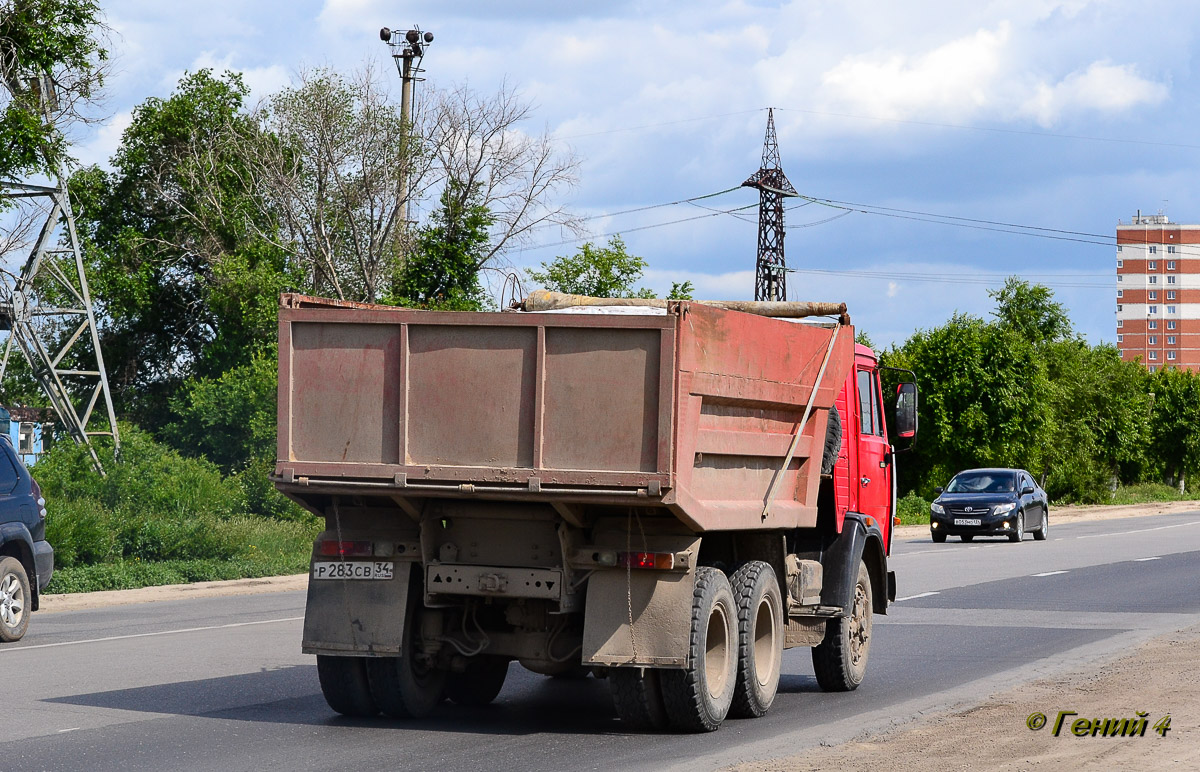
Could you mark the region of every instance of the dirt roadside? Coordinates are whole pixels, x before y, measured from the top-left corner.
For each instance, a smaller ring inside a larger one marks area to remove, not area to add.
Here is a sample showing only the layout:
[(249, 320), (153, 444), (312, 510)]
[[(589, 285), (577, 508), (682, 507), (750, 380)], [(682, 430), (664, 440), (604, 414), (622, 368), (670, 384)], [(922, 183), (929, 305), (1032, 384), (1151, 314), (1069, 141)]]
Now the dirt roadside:
[[(1200, 670), (1200, 625), (1151, 640), (1127, 655), (1096, 663), (1087, 669), (1031, 682), (993, 695), (981, 702), (922, 717), (882, 733), (868, 734), (839, 745), (813, 747), (796, 756), (741, 764), (726, 768), (731, 772), (804, 772), (828, 769), (870, 770), (887, 769), (896, 772), (936, 772), (954, 770), (1009, 772), (1033, 770), (1200, 770), (1200, 690), (1195, 689), (1196, 675)], [(1093, 507), (1064, 507), (1051, 510), (1052, 522), (1124, 518), (1200, 510), (1200, 502), (1172, 502), (1129, 506)], [(1072, 723), (1081, 719), (1137, 719), (1139, 710), (1147, 715), (1144, 736), (1073, 736)], [(916, 538), (929, 535), (927, 526), (907, 526), (896, 530), (896, 538)], [(1048, 723), (1039, 730), (1028, 729), (1026, 722), (1034, 712), (1045, 714)], [(1171, 716), (1170, 728), (1163, 737), (1154, 731), (1154, 724), (1166, 714)], [(1057, 737), (1053, 734), (1060, 710), (1078, 714), (1065, 717)]]
[[(1082, 671), (1026, 684), (995, 695), (976, 705), (916, 720), (908, 726), (834, 746), (813, 747), (796, 756), (728, 767), (729, 772), (805, 772), (832, 769), (916, 772), (959, 770), (1010, 772), (1033, 770), (1200, 770), (1200, 692), (1194, 688), (1196, 673), (1200, 671), (1200, 626), (1149, 641), (1132, 653)], [(1139, 711), (1147, 715), (1144, 736), (1074, 736), (1071, 724), (1082, 719), (1135, 719)], [(1025, 723), (1034, 712), (1046, 715), (1046, 725), (1033, 731)], [(1169, 713), (1171, 726), (1164, 736), (1156, 732), (1153, 725)], [(1064, 717), (1058, 736), (1053, 733), (1060, 710), (1078, 714)]]

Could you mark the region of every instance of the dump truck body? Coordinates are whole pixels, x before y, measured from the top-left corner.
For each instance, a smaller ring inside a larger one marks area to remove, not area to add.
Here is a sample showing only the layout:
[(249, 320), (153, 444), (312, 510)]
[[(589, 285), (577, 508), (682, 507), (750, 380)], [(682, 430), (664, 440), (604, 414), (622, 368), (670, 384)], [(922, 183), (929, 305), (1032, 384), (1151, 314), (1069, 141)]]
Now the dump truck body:
[[(482, 702), (512, 659), (547, 675), (589, 669), (612, 680), (619, 713), (631, 722), (696, 667), (696, 598), (708, 591), (716, 604), (749, 575), (764, 588), (773, 644), (817, 646), (853, 616), (862, 569), (870, 611), (884, 612), (895, 587), (885, 566), (894, 503), (892, 464), (874, 359), (846, 325), (794, 323), (682, 301), (645, 314), (425, 312), (284, 296), (280, 311), (279, 438), (276, 486), (327, 522), (314, 548), (303, 646), (318, 658), (326, 698), (340, 712), (416, 715), (444, 691), (459, 702)], [(650, 724), (711, 730), (723, 719), (720, 694), (706, 716), (650, 717)], [(840, 442), (829, 433), (832, 407), (843, 425)]]

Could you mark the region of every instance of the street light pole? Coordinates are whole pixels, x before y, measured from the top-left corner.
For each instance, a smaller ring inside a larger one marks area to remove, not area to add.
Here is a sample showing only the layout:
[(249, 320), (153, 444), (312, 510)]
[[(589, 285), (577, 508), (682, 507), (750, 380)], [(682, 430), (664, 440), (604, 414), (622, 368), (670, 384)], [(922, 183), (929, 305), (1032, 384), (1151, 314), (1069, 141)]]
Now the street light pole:
[(418, 74), (424, 71), (420, 67), (425, 49), (435, 39), (431, 32), (421, 32), (415, 24), (413, 28), (403, 33), (385, 27), (380, 30), (380, 38), (388, 44), (402, 80), (401, 109), (401, 117), (404, 131), (402, 151), (401, 188), (404, 193), (399, 209), (399, 218), (406, 231), (409, 223), (408, 215), (409, 161), (412, 120), (414, 83), (419, 79)]

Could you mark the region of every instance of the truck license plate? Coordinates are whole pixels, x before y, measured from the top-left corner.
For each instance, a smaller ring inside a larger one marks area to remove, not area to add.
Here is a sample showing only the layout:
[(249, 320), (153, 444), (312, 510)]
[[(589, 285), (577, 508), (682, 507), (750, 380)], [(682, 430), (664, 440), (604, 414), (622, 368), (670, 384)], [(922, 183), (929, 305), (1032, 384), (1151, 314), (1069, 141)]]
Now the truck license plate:
[(981, 519), (977, 518), (954, 518), (954, 525), (959, 526), (981, 526)]
[(311, 579), (342, 579), (365, 580), (389, 580), (393, 578), (394, 568), (394, 562), (328, 561), (321, 561), (312, 563)]

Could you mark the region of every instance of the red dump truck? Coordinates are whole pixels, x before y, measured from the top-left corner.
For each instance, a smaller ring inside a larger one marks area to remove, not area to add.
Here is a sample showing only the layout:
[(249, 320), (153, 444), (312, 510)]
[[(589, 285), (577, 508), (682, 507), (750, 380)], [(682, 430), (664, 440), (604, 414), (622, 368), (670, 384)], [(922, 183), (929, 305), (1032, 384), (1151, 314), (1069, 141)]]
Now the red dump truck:
[[(712, 732), (728, 716), (761, 717), (775, 699), (784, 648), (808, 645), (823, 690), (853, 690), (864, 679), (874, 614), (884, 614), (897, 589), (887, 563), (895, 508), (894, 448), (889, 442), (877, 361), (868, 348), (856, 344), (848, 317), (817, 323), (759, 316), (804, 304), (660, 302), (657, 309), (474, 313), (417, 311), (284, 295), (279, 315), (278, 490), (326, 521), (313, 549), (302, 649), (316, 655), (321, 689), (332, 710), (351, 716), (421, 717), (444, 699), (477, 706), (497, 697), (512, 661), (546, 676), (607, 678), (619, 717), (633, 727)], [(901, 382), (895, 394), (897, 434), (911, 438), (916, 432), (916, 385)]]

